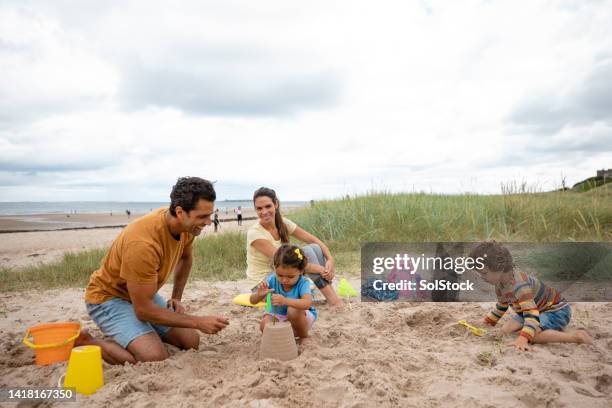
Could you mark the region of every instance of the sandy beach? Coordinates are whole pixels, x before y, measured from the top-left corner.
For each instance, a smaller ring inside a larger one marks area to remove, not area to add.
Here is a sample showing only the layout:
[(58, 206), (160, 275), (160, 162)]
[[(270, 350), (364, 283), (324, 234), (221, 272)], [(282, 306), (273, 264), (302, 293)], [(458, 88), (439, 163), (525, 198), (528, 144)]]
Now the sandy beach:
[[(248, 290), (248, 281), (211, 283), (203, 282), (188, 285), (183, 299), (190, 314), (221, 314), (230, 318), (230, 326), (218, 335), (202, 335), (199, 351), (183, 351), (167, 346), (171, 356), (167, 361), (123, 366), (104, 365), (105, 386), (90, 398), (78, 394), (78, 405), (91, 407), (156, 406), (160, 403), (183, 407), (214, 406), (286, 407), (311, 405), (336, 407), (397, 406), (422, 407), (452, 406), (479, 407), (509, 406), (528, 407), (610, 407), (612, 399), (612, 304), (575, 304), (572, 328), (586, 327), (595, 338), (595, 345), (554, 344), (536, 346), (536, 352), (520, 353), (505, 346), (497, 330), (490, 330), (484, 338), (475, 337), (456, 324), (457, 319), (479, 320), (493, 304), (477, 303), (438, 304), (396, 303), (374, 304), (353, 300), (351, 309), (341, 313), (331, 312), (326, 305), (318, 305), (320, 318), (315, 324), (310, 345), (301, 348), (299, 357), (293, 361), (259, 360), (258, 353), (261, 335), (256, 327), (263, 311), (231, 304), (232, 296)], [(35, 366), (33, 352), (20, 343), (26, 328), (41, 322), (77, 321), (96, 335), (101, 334), (85, 312), (82, 288), (37, 292), (0, 294), (0, 351), (0, 386), (53, 386), (65, 371), (66, 363), (43, 367)], [(171, 287), (166, 285), (161, 292), (166, 297)]]
[[(612, 0), (495, 1), (283, 2), (0, 0), (0, 407), (133, 408), (612, 408)], [(57, 395), (91, 380), (70, 403), (38, 398), (43, 390)], [(40, 349), (78, 364), (70, 377), (66, 360), (41, 367)], [(105, 385), (96, 381), (102, 364)]]
[[(90, 398), (78, 394), (78, 406), (99, 407), (154, 407), (160, 404), (184, 407), (215, 406), (283, 407), (312, 405), (338, 407), (394, 406), (423, 407), (451, 406), (474, 407), (514, 406), (521, 407), (609, 407), (612, 403), (612, 303), (576, 303), (570, 329), (586, 328), (594, 338), (595, 345), (552, 344), (535, 346), (536, 352), (521, 353), (504, 345), (513, 338), (502, 338), (498, 329), (491, 329), (482, 339), (470, 334), (456, 322), (463, 318), (476, 324), (494, 304), (487, 303), (364, 303), (352, 298), (350, 308), (340, 313), (332, 311), (323, 303), (317, 303), (320, 317), (312, 332), (312, 343), (301, 347), (299, 358), (286, 362), (259, 359), (260, 333), (257, 326), (263, 311), (234, 305), (231, 301), (234, 296), (249, 291), (250, 282), (203, 282), (188, 283), (183, 300), (190, 314), (221, 314), (230, 318), (230, 326), (218, 335), (202, 335), (199, 351), (182, 351), (167, 345), (171, 357), (167, 361), (123, 366), (104, 365), (105, 386)], [(43, 367), (34, 365), (34, 352), (20, 344), (26, 328), (43, 322), (76, 321), (96, 336), (102, 335), (86, 313), (82, 288), (0, 293), (0, 387), (31, 387), (54, 386), (66, 369), (66, 363)], [(2, 234), (4, 241), (0, 248), (1, 265), (16, 267), (41, 262), (51, 262), (66, 252), (108, 246), (122, 228), (102, 228), (79, 230), (30, 232)], [(354, 271), (337, 271), (348, 277), (355, 288), (360, 287)], [(222, 224), (222, 232), (239, 228), (228, 220)], [(171, 292), (171, 284), (160, 290), (166, 298)], [(215, 234), (210, 226), (204, 230), (204, 235)], [(240, 229), (245, 230), (253, 221), (246, 221)]]
[[(0, 247), (0, 267), (20, 267), (56, 261), (66, 252), (75, 252), (91, 249), (108, 247), (120, 232), (124, 225), (137, 219), (140, 215), (133, 214), (129, 220), (125, 214), (119, 216), (103, 214), (79, 214), (68, 217), (70, 221), (64, 222), (65, 215), (52, 214), (54, 215), (0, 216), (0, 231), (12, 231), (19, 230), (25, 232), (10, 232), (0, 233), (1, 242)], [(234, 231), (244, 231), (255, 222), (255, 214), (253, 210), (246, 210), (243, 214), (243, 225), (239, 227), (234, 216), (224, 214), (219, 216), (221, 220), (219, 232)], [(199, 239), (209, 234), (214, 234), (214, 229), (212, 225), (206, 227)]]
[[(61, 214), (56, 213), (52, 214), (1, 215), (0, 216), (0, 233), (11, 233), (37, 231), (62, 230), (89, 229), (117, 227), (123, 227), (143, 215), (145, 213), (132, 213), (130, 217), (123, 213), (91, 213)], [(230, 211), (219, 211), (219, 218), (222, 223), (236, 221), (236, 215)], [(243, 209), (243, 220), (252, 219), (256, 217), (254, 209)]]

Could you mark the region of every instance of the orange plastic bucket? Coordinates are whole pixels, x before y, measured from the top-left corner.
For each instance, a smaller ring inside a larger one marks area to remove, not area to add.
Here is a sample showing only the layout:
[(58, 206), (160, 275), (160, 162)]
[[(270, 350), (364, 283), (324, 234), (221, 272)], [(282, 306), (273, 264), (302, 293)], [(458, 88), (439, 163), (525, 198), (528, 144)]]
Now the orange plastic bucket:
[[(28, 329), (23, 340), (23, 344), (35, 350), (36, 362), (37, 365), (49, 365), (54, 363), (68, 360), (75, 340), (80, 334), (80, 323), (67, 322), (65, 323), (48, 323), (35, 326)], [(28, 339), (31, 334), (33, 338), (33, 343)]]

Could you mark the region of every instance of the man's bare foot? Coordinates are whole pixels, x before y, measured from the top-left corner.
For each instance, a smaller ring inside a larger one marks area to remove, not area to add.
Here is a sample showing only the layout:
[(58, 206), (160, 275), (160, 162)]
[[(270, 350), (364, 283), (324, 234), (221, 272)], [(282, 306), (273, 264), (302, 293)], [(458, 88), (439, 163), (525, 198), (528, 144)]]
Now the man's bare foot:
[(95, 343), (94, 338), (89, 332), (87, 329), (81, 329), (79, 336), (75, 339), (75, 346), (89, 345), (93, 345)]
[(580, 329), (575, 332), (575, 337), (577, 341), (577, 343), (582, 344), (593, 344), (593, 340), (591, 336), (584, 330)]

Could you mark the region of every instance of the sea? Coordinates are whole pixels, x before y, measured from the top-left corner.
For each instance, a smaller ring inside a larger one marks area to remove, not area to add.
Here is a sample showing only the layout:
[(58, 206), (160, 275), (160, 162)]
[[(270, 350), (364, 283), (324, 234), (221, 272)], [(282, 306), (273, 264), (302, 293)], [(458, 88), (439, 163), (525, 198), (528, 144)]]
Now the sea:
[[(126, 202), (104, 201), (65, 201), (63, 202), (0, 202), (0, 215), (52, 214), (92, 213), (123, 213), (127, 210), (135, 214), (148, 212), (153, 209), (161, 207), (168, 206), (170, 202)], [(217, 200), (214, 205), (221, 211), (232, 211), (239, 206), (243, 208), (250, 209), (254, 208), (251, 200)], [(307, 203), (303, 201), (282, 201), (282, 207), (297, 207), (306, 205)]]

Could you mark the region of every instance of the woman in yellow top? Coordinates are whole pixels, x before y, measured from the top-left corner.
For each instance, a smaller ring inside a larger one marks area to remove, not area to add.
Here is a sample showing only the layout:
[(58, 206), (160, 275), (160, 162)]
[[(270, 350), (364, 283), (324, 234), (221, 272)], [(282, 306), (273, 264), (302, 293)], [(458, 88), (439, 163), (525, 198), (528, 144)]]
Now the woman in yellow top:
[(263, 187), (255, 191), (253, 201), (259, 221), (247, 230), (247, 277), (254, 282), (262, 282), (273, 270), (272, 259), (277, 249), (284, 243), (289, 243), (289, 237), (292, 236), (306, 244), (301, 249), (309, 261), (305, 271), (310, 278), (332, 306), (340, 306), (344, 303), (335, 292), (331, 284), (335, 273), (335, 262), (328, 248), (321, 240), (299, 227), (295, 223), (281, 215), (279, 201), (274, 190)]

